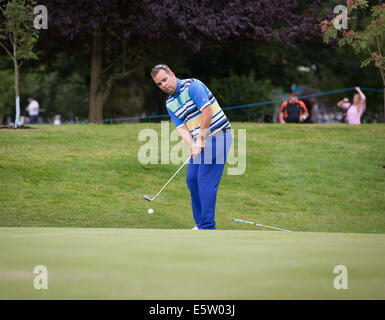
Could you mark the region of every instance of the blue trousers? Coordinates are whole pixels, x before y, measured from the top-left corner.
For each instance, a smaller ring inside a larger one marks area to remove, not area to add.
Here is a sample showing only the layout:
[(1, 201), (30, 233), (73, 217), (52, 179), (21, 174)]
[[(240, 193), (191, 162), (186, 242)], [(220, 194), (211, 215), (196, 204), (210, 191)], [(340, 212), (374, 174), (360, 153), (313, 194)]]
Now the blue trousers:
[(198, 155), (189, 161), (187, 170), (186, 181), (190, 192), (193, 216), (198, 229), (216, 229), (215, 218), (215, 208), (218, 188), (232, 140), (231, 130), (227, 130), (211, 137), (207, 138), (205, 142), (205, 149)]

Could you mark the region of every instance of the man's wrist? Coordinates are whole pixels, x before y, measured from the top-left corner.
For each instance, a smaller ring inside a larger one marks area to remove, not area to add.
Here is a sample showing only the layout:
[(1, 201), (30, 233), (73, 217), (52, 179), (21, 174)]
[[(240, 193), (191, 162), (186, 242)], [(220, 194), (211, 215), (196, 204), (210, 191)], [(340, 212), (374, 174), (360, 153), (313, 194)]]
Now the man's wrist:
[(200, 133), (199, 135), (198, 133), (197, 141), (203, 142), (205, 140), (205, 136)]

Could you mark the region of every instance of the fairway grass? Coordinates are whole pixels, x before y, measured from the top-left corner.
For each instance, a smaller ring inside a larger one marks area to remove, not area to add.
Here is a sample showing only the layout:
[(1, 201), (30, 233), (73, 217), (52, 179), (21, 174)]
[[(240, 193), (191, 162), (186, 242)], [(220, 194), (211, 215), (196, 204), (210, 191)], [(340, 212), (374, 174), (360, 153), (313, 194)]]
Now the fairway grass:
[[(0, 299), (385, 299), (385, 235), (378, 234), (293, 232), (229, 230), (203, 231), (155, 229), (65, 228), (16, 228), (2, 227), (0, 231)], [(36, 265), (45, 265), (48, 270), (48, 290), (36, 290), (33, 285), (34, 277), (33, 270)], [(333, 271), (336, 265), (345, 265), (348, 270), (348, 290), (336, 290), (332, 284), (336, 275)]]

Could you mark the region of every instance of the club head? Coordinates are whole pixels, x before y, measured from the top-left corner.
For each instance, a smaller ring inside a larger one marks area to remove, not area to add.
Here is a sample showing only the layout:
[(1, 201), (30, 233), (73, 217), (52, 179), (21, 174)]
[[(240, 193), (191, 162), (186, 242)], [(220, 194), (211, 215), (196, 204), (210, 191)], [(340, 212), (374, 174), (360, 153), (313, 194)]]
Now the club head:
[(149, 196), (145, 195), (144, 194), (144, 199), (146, 199), (148, 201), (152, 202), (153, 201)]

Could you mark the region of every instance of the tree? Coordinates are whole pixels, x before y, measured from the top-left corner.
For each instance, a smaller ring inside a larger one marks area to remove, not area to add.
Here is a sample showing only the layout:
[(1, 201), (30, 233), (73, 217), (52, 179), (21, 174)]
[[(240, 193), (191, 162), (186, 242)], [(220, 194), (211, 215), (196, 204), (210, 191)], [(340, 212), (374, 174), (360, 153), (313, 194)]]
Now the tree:
[[(384, 95), (384, 122), (385, 120), (385, 33), (385, 4), (382, 0), (378, 0), (378, 4), (369, 6), (369, 1), (365, 0), (347, 0), (346, 4), (348, 19), (354, 23), (349, 23), (349, 28), (338, 31), (335, 25), (339, 26), (344, 18), (342, 14), (338, 15), (333, 19), (322, 21), (322, 30), (325, 42), (328, 43), (331, 38), (339, 39), (338, 43), (341, 47), (347, 45), (352, 47), (356, 54), (362, 53), (366, 57), (361, 62), (361, 67), (365, 67), (372, 63), (378, 68), (383, 83)], [(361, 17), (357, 22), (353, 21), (353, 14), (360, 10), (370, 10), (370, 16), (366, 18)]]
[[(104, 104), (109, 96), (115, 80), (127, 77), (133, 73), (139, 66), (133, 64), (132, 58), (129, 62), (127, 58), (129, 50), (127, 44), (130, 34), (126, 29), (130, 24), (135, 11), (133, 7), (135, 1), (121, 1), (115, 0), (107, 1), (95, 0), (97, 1), (87, 0), (82, 1), (70, 0), (64, 2), (60, 0), (45, 0), (41, 1), (48, 7), (51, 22), (44, 46), (41, 45), (41, 49), (45, 50), (49, 59), (53, 57), (52, 52), (56, 53), (65, 52), (70, 55), (75, 56), (80, 60), (85, 58), (89, 60), (90, 78), (89, 83), (89, 121), (95, 123), (102, 123), (103, 109)], [(59, 34), (61, 41), (56, 41)]]
[(8, 68), (9, 69), (0, 70), (0, 125), (4, 125), (5, 115), (7, 111), (8, 104), (10, 106), (13, 102), (14, 98), (13, 93), (8, 89), (12, 87), (12, 86), (14, 82), (14, 72), (13, 70)]
[[(59, 45), (54, 51), (64, 50), (60, 45), (66, 44), (65, 50), (75, 55), (82, 53), (90, 58), (90, 72), (89, 121), (97, 123), (102, 123), (103, 106), (111, 90), (114, 80), (128, 76), (141, 67), (156, 63), (162, 52), (171, 52), (171, 57), (177, 53), (190, 55), (206, 46), (219, 46), (229, 45), (235, 40), (242, 42), (255, 41), (263, 43), (283, 42), (290, 45), (293, 38), (308, 40), (322, 37), (316, 15), (319, 11), (312, 9), (312, 5), (303, 5), (299, 8), (296, 1), (272, 0), (249, 1), (235, 0), (228, 1), (220, 0), (185, 1), (163, 0), (123, 1), (113, 0), (108, 1), (94, 0), (68, 0), (64, 2), (57, 0), (46, 0), (41, 2), (48, 7), (50, 18), (51, 41), (44, 41), (49, 44)], [(57, 41), (59, 35), (63, 41)]]
[(34, 28), (33, 23), (35, 16), (33, 11), (33, 7), (36, 3), (35, 1), (19, 0), (12, 0), (0, 7), (3, 16), (3, 20), (0, 26), (0, 45), (13, 61), (14, 69), (15, 98), (16, 106), (15, 128), (19, 123), (20, 109), (19, 75), (19, 70), (24, 61), (30, 59), (37, 59), (36, 55), (33, 51), (34, 46), (38, 38), (38, 31)]

